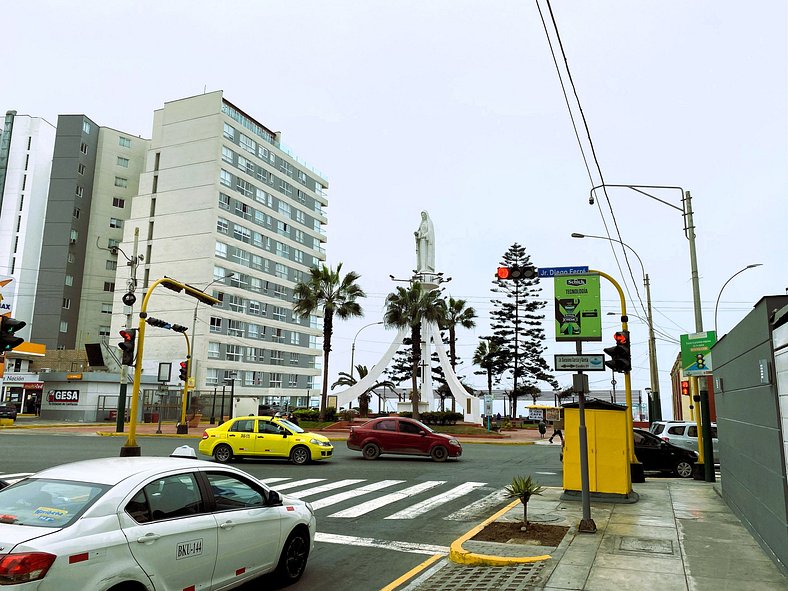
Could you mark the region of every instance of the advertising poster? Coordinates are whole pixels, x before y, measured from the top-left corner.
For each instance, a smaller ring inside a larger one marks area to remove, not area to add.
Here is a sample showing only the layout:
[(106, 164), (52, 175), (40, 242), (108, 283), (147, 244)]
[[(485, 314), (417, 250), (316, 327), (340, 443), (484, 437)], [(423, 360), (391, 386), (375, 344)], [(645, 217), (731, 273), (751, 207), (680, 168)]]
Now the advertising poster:
[(557, 276), (554, 279), (556, 341), (602, 341), (600, 286), (600, 279), (598, 275), (590, 274), (588, 275), (575, 275)]

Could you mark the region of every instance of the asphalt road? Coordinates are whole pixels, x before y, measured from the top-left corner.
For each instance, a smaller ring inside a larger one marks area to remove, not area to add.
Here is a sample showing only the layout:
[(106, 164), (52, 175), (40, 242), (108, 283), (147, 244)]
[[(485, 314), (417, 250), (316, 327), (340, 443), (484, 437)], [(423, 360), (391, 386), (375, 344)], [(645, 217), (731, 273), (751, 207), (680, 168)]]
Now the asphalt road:
[[(342, 589), (378, 590), (422, 562), (439, 548), (448, 548), (451, 542), (510, 501), (504, 499), (499, 492), (516, 476), (532, 474), (546, 486), (561, 486), (561, 469), (558, 446), (465, 444), (462, 459), (436, 463), (427, 458), (384, 456), (375, 461), (366, 461), (340, 441), (335, 443), (335, 456), (327, 462), (298, 467), (282, 460), (244, 460), (234, 465), (263, 480), (278, 479), (269, 485), (285, 494), (302, 495), (317, 508), (318, 540), (302, 580), (288, 590), (335, 591)], [(117, 456), (125, 438), (51, 434), (34, 431), (0, 432), (0, 474), (35, 472), (54, 465), (82, 459)], [(196, 449), (198, 440), (139, 437), (142, 455), (168, 456), (175, 447), (187, 443)], [(271, 580), (263, 580), (244, 587), (249, 590), (263, 584), (266, 588), (277, 589)]]

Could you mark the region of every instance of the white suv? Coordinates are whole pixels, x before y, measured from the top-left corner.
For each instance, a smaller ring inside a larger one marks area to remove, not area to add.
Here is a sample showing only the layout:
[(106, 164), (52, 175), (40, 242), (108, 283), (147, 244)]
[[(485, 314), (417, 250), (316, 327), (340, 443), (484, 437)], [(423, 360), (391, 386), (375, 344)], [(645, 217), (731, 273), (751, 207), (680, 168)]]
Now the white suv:
[[(698, 433), (697, 424), (693, 422), (677, 421), (655, 421), (651, 423), (650, 432), (656, 435), (662, 439), (683, 448), (698, 452)], [(711, 423), (712, 441), (713, 455), (715, 464), (719, 464), (718, 440), (717, 435), (717, 427), (715, 423)]]

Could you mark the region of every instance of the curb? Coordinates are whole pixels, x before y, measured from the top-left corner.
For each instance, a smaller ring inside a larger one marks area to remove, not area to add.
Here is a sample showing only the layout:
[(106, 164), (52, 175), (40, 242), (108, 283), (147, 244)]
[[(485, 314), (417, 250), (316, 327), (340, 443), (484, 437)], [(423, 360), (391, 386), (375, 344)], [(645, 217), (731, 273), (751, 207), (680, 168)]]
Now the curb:
[(453, 542), (450, 547), (449, 558), (452, 562), (465, 565), (474, 566), (507, 566), (537, 562), (551, 559), (552, 555), (544, 555), (528, 557), (502, 557), (490, 555), (476, 554), (464, 549), (462, 546), (465, 542), (477, 534), (488, 524), (496, 520), (519, 504), (520, 500), (515, 500)]

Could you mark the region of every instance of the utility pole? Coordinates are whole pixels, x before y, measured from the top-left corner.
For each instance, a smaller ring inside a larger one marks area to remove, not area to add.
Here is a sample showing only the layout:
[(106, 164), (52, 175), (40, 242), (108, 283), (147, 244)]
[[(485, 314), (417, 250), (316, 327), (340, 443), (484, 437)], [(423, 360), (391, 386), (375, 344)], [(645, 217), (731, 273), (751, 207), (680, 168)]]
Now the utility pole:
[[(139, 230), (137, 226), (134, 233), (133, 253), (127, 264), (130, 268), (130, 275), (128, 283), (128, 291), (123, 297), (123, 302), (126, 309), (126, 322), (125, 326), (127, 330), (133, 329), (133, 305), (136, 300), (134, 293), (137, 284), (136, 277), (137, 266), (139, 261), (137, 253), (138, 252)], [(127, 366), (121, 364), (120, 373), (120, 384), (116, 422), (116, 432), (122, 433), (124, 430), (127, 388), (128, 377), (127, 374)], [(119, 251), (125, 256), (125, 252)]]
[(649, 335), (649, 339), (648, 343), (649, 349), (651, 391), (649, 395), (650, 404), (649, 405), (649, 421), (653, 421), (662, 420), (661, 403), (659, 391), (658, 362), (656, 352), (656, 346), (653, 322), (650, 283), (648, 274), (644, 274), (644, 280), (647, 302), (647, 316)]

